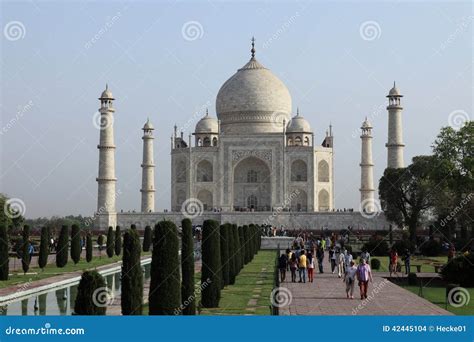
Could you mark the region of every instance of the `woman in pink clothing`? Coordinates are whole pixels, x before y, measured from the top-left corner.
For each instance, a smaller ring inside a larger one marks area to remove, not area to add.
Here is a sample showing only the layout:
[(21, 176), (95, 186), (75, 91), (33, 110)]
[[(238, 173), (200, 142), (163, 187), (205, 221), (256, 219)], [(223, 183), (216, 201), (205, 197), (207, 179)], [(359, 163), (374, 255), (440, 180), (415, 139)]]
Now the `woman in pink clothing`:
[(361, 261), (358, 267), (357, 268), (357, 278), (359, 283), (360, 291), (361, 298), (362, 300), (367, 298), (368, 285), (369, 281), (373, 282), (372, 275), (370, 267), (365, 259), (361, 259)]

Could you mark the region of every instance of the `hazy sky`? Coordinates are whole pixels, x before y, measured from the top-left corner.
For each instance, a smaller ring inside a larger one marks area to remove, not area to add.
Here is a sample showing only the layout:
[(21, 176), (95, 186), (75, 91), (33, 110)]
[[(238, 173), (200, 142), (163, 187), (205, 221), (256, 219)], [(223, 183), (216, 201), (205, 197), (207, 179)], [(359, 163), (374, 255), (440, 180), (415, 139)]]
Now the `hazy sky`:
[(472, 44), (473, 15), (471, 2), (299, 2), (192, 2), (83, 2), (68, 3), (57, 1), (2, 2), (1, 73), (0, 192), (25, 201), (27, 217), (74, 214), (92, 215), (96, 207), (99, 130), (94, 127), (93, 118), (99, 106), (98, 98), (107, 82), (116, 99), (115, 127), (117, 188), (121, 193), (117, 199), (117, 210), (140, 209), (142, 142), (142, 127), (148, 116), (155, 126), (156, 207), (159, 211), (170, 206), (170, 137), (174, 125), (187, 126), (186, 137), (194, 128), (198, 114), (202, 116), (207, 105), (211, 115), (215, 116), (215, 96), (225, 80), (248, 61), (252, 34), (256, 39), (257, 59), (284, 81), (292, 94), (294, 112), (299, 105), (301, 115), (308, 119), (316, 135), (316, 142), (321, 142), (328, 125), (332, 122), (335, 138), (335, 207), (358, 207), (360, 179), (360, 125), (367, 115), (374, 126), (374, 144), (375, 178), (377, 183), (386, 165), (387, 115), (385, 98), (395, 79), (403, 95), (403, 117), (406, 164), (413, 156), (427, 153), (440, 128), (472, 116)]

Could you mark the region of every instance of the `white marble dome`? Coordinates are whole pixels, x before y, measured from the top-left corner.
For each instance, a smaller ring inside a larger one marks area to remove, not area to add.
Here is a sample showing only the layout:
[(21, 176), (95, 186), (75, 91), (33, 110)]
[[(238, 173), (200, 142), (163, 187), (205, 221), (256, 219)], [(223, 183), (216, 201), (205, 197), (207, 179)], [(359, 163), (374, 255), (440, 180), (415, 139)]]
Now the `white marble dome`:
[(217, 116), (221, 122), (221, 132), (226, 133), (261, 133), (282, 132), (283, 128), (283, 121), (289, 122), (291, 115), (292, 102), (290, 94), (285, 84), (268, 69), (261, 65), (253, 56), (249, 62), (240, 69), (230, 78), (223, 84), (218, 93), (216, 100), (216, 108)]
[(100, 99), (112, 99), (112, 100), (114, 99), (112, 94), (110, 90), (108, 88), (108, 84), (106, 84), (106, 88), (102, 93)]
[(205, 116), (196, 123), (195, 132), (196, 134), (207, 133), (212, 133), (217, 134), (218, 132), (218, 122), (216, 118), (210, 117), (207, 112)]
[(286, 132), (289, 133), (311, 133), (311, 129), (310, 125), (306, 119), (298, 114), (297, 112), (297, 115), (293, 117), (289, 123), (288, 124)]

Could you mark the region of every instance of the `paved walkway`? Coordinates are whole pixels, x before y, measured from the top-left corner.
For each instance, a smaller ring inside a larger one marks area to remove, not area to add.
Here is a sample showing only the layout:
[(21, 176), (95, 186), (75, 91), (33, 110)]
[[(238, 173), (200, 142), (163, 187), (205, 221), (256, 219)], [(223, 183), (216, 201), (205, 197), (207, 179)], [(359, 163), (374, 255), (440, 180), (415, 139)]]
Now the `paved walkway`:
[(315, 272), (314, 283), (291, 283), (291, 274), (287, 272), (286, 281), (280, 284), (280, 287), (288, 289), (286, 293), (284, 289), (280, 290), (281, 296), (280, 303), (285, 304), (285, 300), (290, 304), (280, 307), (280, 315), (451, 315), (451, 313), (428, 301), (398, 286), (374, 272), (374, 282), (369, 284), (368, 299), (360, 300), (359, 289), (356, 281), (354, 292), (355, 299), (346, 299), (345, 284), (336, 274), (327, 273), (321, 274)]

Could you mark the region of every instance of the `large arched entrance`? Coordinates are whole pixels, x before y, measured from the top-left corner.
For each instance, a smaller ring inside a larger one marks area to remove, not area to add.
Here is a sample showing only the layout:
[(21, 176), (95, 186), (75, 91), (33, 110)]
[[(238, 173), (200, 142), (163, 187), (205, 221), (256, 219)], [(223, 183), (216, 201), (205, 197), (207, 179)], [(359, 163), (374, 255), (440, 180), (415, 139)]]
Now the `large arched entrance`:
[(258, 158), (254, 157), (248, 157), (238, 163), (234, 169), (233, 180), (233, 206), (235, 211), (271, 211), (271, 173), (269, 168), (265, 162)]

